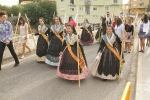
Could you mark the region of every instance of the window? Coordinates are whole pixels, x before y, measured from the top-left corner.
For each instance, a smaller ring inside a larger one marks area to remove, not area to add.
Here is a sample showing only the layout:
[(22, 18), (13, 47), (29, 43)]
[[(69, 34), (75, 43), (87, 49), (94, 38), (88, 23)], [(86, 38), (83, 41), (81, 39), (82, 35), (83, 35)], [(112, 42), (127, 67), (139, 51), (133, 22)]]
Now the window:
[(93, 11), (97, 11), (98, 7), (96, 6), (94, 6), (93, 9)]
[(61, 0), (62, 3), (64, 0)]
[(89, 5), (90, 3), (91, 5), (91, 0), (85, 0), (85, 4)]
[(118, 0), (113, 0), (113, 3), (118, 3)]
[(74, 7), (70, 7), (70, 11), (74, 11)]
[(98, 17), (98, 15), (92, 15), (94, 16), (92, 17), (97, 19)]
[(65, 11), (65, 7), (63, 5), (61, 8), (60, 6), (60, 11), (63, 11), (61, 12)]
[(70, 0), (70, 4), (74, 4), (74, 0)]
[(109, 10), (109, 6), (105, 6), (105, 11), (108, 11)]
[(85, 14), (90, 14), (90, 7), (86, 7), (85, 10)]
[(140, 6), (144, 6), (144, 3), (139, 3)]
[(79, 9), (79, 11), (83, 11), (83, 6), (80, 6)]

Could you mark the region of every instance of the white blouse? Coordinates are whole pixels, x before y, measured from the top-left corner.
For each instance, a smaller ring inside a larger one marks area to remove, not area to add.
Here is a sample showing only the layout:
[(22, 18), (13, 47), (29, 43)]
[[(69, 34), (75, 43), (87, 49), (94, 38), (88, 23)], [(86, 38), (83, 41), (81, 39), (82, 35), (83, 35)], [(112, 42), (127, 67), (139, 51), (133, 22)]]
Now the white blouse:
[(122, 24), (119, 26), (116, 25), (115, 28), (115, 32), (118, 36), (120, 39), (122, 35), (122, 33), (124, 30), (124, 25)]

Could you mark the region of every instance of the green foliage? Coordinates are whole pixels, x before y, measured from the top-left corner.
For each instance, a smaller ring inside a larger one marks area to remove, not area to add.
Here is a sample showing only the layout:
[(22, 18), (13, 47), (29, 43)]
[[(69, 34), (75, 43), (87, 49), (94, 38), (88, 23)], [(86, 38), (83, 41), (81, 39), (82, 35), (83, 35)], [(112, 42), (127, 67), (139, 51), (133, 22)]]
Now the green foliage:
[(45, 24), (46, 22), (49, 26), (50, 21), (51, 23), (53, 19), (53, 14), (55, 10), (56, 12), (56, 5), (53, 3), (49, 2), (49, 0), (44, 0), (38, 1), (40, 0), (34, 0), (33, 2), (25, 5), (23, 7), (22, 13), (25, 14), (25, 12), (30, 20), (31, 24), (31, 25), (36, 24), (38, 24), (38, 20), (41, 16), (42, 17), (45, 19)]
[(150, 4), (149, 4), (146, 10), (148, 12), (150, 12)]
[(18, 13), (21, 12), (22, 9), (21, 6), (17, 5), (13, 5), (15, 6), (12, 6), (10, 10), (12, 12), (10, 13), (14, 15), (12, 16), (18, 16)]
[[(45, 23), (49, 25), (51, 21), (52, 23), (53, 19), (53, 15), (54, 11), (56, 12), (56, 4), (54, 3), (52, 3), (48, 0), (32, 0), (32, 2), (24, 5), (17, 5), (10, 7), (0, 5), (0, 10), (4, 10), (7, 11), (8, 16), (10, 16), (12, 13), (14, 16), (18, 16), (18, 13), (21, 12), (21, 14), (23, 17), (25, 13), (28, 17), (30, 21), (30, 24), (36, 27), (38, 24), (38, 20), (41, 16), (42, 17), (45, 19)], [(20, 4), (22, 0), (19, 0), (19, 2)], [(15, 20), (12, 22), (16, 22), (16, 18)]]
[(7, 11), (8, 16), (12, 15), (11, 14), (11, 7), (5, 6), (0, 5), (0, 12), (2, 10), (3, 11)]

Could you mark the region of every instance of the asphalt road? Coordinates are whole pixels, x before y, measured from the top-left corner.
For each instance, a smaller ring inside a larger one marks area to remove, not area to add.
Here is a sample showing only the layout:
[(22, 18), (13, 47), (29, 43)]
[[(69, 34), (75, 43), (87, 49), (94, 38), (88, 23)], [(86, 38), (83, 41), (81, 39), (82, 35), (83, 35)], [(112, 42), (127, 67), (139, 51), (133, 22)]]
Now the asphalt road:
[(126, 63), (125, 64), (122, 72), (123, 74), (123, 79), (122, 77), (120, 82), (119, 84), (117, 80), (115, 81), (109, 81), (103, 82), (101, 79), (94, 77), (90, 74), (93, 61), (96, 56), (97, 51), (99, 47), (99, 43), (94, 43), (88, 46), (84, 46), (83, 45), (88, 64), (89, 73), (87, 78), (81, 81), (81, 85), (80, 89), (78, 86), (78, 82), (74, 82), (62, 79), (56, 73), (56, 67), (53, 67), (46, 64), (41, 64), (37, 63), (35, 54), (29, 55), (23, 59), (18, 67), (14, 68), (12, 67), (14, 63), (15, 62), (3, 61), (6, 63), (1, 67), (4, 68), (0, 72), (0, 100), (119, 100), (121, 96), (124, 89), (124, 87), (129, 78), (132, 64), (133, 53), (127, 54), (125, 54), (125, 59)]

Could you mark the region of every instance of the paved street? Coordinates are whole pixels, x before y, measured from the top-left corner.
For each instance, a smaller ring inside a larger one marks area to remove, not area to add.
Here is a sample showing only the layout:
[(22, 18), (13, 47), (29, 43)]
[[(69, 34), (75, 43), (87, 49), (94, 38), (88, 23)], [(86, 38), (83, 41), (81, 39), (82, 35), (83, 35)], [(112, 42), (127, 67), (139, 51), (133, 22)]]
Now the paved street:
[(15, 68), (12, 67), (14, 63), (15, 62), (10, 62), (2, 66), (3, 69), (0, 73), (0, 81), (1, 79), (0, 86), (0, 100), (119, 100), (125, 85), (128, 79), (129, 79), (131, 67), (132, 57), (132, 53), (130, 54), (125, 54), (125, 56), (126, 62), (123, 71), (123, 79), (122, 77), (120, 84), (116, 81), (109, 81), (103, 82), (101, 79), (94, 77), (90, 74), (91, 70), (91, 67), (97, 52), (99, 45), (98, 43), (93, 43), (95, 44), (89, 45), (84, 47), (85, 52), (88, 63), (89, 73), (88, 77), (84, 80), (81, 81), (81, 88), (78, 87), (78, 83), (62, 79), (56, 73), (56, 68), (45, 64), (41, 64), (37, 63), (35, 54), (26, 57), (25, 59), (21, 60), (19, 67)]

